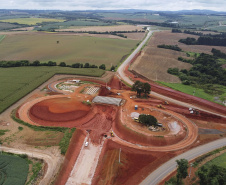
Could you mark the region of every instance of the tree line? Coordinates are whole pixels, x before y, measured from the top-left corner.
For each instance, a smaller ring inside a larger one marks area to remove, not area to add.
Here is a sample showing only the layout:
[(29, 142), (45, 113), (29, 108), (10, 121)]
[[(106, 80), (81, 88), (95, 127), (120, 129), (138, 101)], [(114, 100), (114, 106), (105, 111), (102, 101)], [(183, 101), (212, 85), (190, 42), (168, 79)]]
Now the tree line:
[(163, 45), (159, 45), (156, 47), (161, 48), (169, 49), (177, 51), (182, 51), (182, 49), (176, 45), (169, 45), (161, 44)]
[(84, 63), (75, 63), (71, 65), (67, 65), (65, 62), (61, 62), (57, 65), (57, 63), (52, 61), (49, 61), (45, 63), (41, 63), (40, 61), (36, 60), (32, 62), (31, 62), (28, 60), (22, 60), (18, 61), (0, 61), (0, 67), (5, 68), (14, 67), (31, 66), (56, 66), (64, 67), (81, 68), (97, 68), (105, 70), (106, 68), (105, 64), (101, 64), (99, 67), (96, 65), (91, 64), (87, 63), (83, 64)]
[(179, 42), (189, 45), (204, 45), (219, 46), (226, 46), (226, 38), (218, 37), (202, 36), (197, 39), (189, 37), (188, 37), (185, 39), (180, 39)]
[(198, 84), (202, 85), (207, 84), (213, 84), (226, 85), (226, 70), (224, 70), (218, 62), (217, 57), (207, 54), (201, 53), (200, 56), (193, 60), (189, 60), (183, 59), (181, 56), (183, 62), (185, 61), (192, 64), (193, 65), (191, 69), (189, 70), (184, 69), (180, 70), (177, 68), (170, 68), (168, 69), (168, 73), (178, 76), (181, 80), (183, 84), (187, 85)]

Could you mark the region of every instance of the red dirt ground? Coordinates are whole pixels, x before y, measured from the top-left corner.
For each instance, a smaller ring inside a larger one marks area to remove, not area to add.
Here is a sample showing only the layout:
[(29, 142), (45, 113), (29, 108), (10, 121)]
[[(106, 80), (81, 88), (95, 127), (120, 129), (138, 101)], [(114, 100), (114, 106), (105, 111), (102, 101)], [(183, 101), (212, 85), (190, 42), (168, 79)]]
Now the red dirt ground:
[[(107, 143), (103, 149), (104, 156), (102, 161), (100, 161), (95, 175), (92, 184), (95, 185), (112, 184), (119, 185), (123, 184), (124, 185), (138, 184), (151, 172), (158, 166), (162, 163), (168, 160), (177, 154), (173, 152), (153, 152), (143, 151), (131, 148), (114, 142), (115, 141), (108, 140)], [(119, 149), (121, 148), (120, 163), (118, 163), (119, 157)]]
[(76, 161), (78, 156), (79, 156), (80, 151), (83, 144), (84, 143), (85, 135), (83, 131), (77, 129), (74, 133), (71, 139), (71, 141), (66, 154), (65, 157), (65, 158), (60, 170), (55, 182), (55, 185), (61, 185), (66, 183)]
[(78, 119), (87, 115), (90, 110), (90, 106), (86, 105), (74, 98), (70, 98), (64, 97), (66, 98), (58, 98), (48, 99), (40, 102), (31, 107), (29, 114), (30, 118), (34, 120), (35, 118), (35, 122), (39, 123), (39, 121), (37, 120), (41, 120), (53, 122), (65, 122), (72, 121)]
[[(206, 109), (208, 108), (209, 110), (214, 111), (220, 113), (226, 114), (226, 110), (224, 106), (217, 104), (201, 98), (190, 95), (174, 90), (167, 87), (164, 87), (157, 84), (143, 76), (134, 71), (130, 71), (128, 70), (129, 66), (133, 61), (131, 63), (126, 66), (124, 73), (134, 81), (139, 80), (142, 82), (148, 82), (151, 86), (152, 91), (156, 92), (163, 95), (167, 96), (180, 101), (189, 103), (200, 106), (204, 107)], [(136, 79), (135, 77), (136, 75)]]

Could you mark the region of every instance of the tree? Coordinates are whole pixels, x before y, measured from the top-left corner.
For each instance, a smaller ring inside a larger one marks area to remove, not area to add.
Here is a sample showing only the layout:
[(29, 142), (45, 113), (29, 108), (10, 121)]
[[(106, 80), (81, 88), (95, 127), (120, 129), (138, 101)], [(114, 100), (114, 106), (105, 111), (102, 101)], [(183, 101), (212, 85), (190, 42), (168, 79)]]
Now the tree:
[(151, 87), (149, 83), (143, 83), (143, 92), (145, 93), (145, 97), (147, 94), (150, 94), (151, 88)]
[(141, 96), (141, 94), (143, 91), (143, 86), (142, 88), (143, 84), (143, 83), (139, 81), (137, 81), (133, 84), (132, 89), (132, 91), (136, 91), (137, 92), (137, 96)]
[(36, 60), (30, 65), (36, 66), (40, 66), (40, 62), (37, 60)]
[(187, 173), (188, 167), (188, 161), (185, 159), (179, 159), (181, 160), (176, 160), (178, 166), (177, 171), (177, 176), (176, 174), (177, 180), (178, 185), (182, 180), (183, 179), (187, 177), (188, 175), (188, 171)]
[(105, 64), (101, 64), (99, 67), (99, 69), (101, 69), (105, 70), (106, 68)]
[(66, 63), (64, 62), (60, 62), (59, 66), (64, 67), (66, 67)]
[(76, 64), (72, 64), (72, 68), (79, 68), (80, 67), (80, 63), (74, 63)]
[(56, 66), (56, 62), (50, 61), (49, 61), (47, 65), (50, 66)]
[(85, 63), (84, 68), (89, 68), (90, 66), (90, 64), (89, 63)]
[(150, 115), (143, 114), (139, 115), (139, 122), (147, 126), (155, 125), (156, 127), (157, 123), (157, 120), (154, 116)]
[(226, 183), (226, 168), (221, 167), (216, 165), (212, 165), (208, 166), (207, 165), (203, 165), (198, 171), (197, 173), (200, 180), (200, 185), (225, 185)]
[(140, 95), (141, 97), (141, 93), (145, 93), (145, 97), (147, 94), (150, 94), (151, 88), (150, 84), (148, 83), (143, 83), (139, 81), (137, 81), (133, 84), (132, 89), (132, 91), (136, 91), (137, 93), (138, 98)]

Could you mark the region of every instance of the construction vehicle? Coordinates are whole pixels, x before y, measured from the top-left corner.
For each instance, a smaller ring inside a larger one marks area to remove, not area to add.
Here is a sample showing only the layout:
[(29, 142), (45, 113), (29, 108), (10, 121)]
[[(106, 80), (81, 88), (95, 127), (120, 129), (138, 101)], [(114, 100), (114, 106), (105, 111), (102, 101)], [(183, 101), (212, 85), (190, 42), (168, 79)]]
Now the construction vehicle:
[(157, 108), (165, 109), (165, 108), (162, 104), (159, 104), (158, 106), (157, 104)]
[(114, 134), (112, 130), (111, 133), (111, 137), (114, 137)]
[(164, 105), (169, 105), (169, 102), (168, 101), (164, 101)]

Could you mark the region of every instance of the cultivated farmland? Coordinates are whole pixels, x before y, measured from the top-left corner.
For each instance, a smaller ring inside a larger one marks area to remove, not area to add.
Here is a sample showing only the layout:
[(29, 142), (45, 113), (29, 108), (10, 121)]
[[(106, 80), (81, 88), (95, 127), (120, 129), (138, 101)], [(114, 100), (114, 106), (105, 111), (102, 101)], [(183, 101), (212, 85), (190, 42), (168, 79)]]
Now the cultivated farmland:
[(78, 69), (73, 68), (53, 67), (20, 67), (16, 68), (0, 68), (0, 82), (1, 86), (0, 97), (0, 112), (4, 111), (7, 108), (15, 102), (17, 101), (31, 91), (36, 88), (51, 77), (56, 73), (74, 74), (83, 75), (101, 76), (104, 72), (103, 70), (95, 69), (91, 68), (87, 69), (88, 68)]
[(36, 25), (37, 23), (48, 22), (62, 22), (66, 20), (57, 19), (53, 19), (41, 18), (17, 18), (15, 19), (10, 19), (0, 20), (0, 22), (13, 23), (23, 24), (30, 25)]
[(62, 29), (59, 31), (84, 31), (88, 32), (91, 31), (102, 32), (121, 31), (129, 31), (142, 30), (142, 26), (137, 27), (139, 26), (129, 25), (119, 25), (115, 26), (97, 26), (83, 27), (79, 28), (77, 27), (73, 27), (66, 29)]
[(0, 184), (9, 185), (15, 184), (16, 185), (24, 185), (27, 179), (28, 171), (28, 162), (25, 160), (21, 158), (16, 156), (6, 155), (1, 154), (0, 157)]
[[(211, 51), (213, 46), (196, 45), (189, 46), (182, 43), (178, 42), (179, 39), (184, 38), (191, 37), (198, 38), (198, 36), (181, 33), (171, 33), (171, 31), (163, 31), (154, 33), (147, 46), (145, 50), (141, 55), (134, 63), (131, 68), (131, 70), (134, 70), (152, 80), (157, 81), (161, 81), (173, 83), (178, 83), (181, 81), (175, 76), (171, 75), (167, 73), (168, 68), (172, 68), (176, 67), (180, 69), (188, 69), (192, 66), (190, 64), (178, 61), (179, 56), (186, 58), (186, 53), (167, 49), (159, 48), (157, 46), (162, 44), (171, 45), (177, 45), (184, 51), (188, 52), (205, 53), (212, 54)], [(226, 51), (226, 47), (214, 46), (214, 48), (218, 49), (225, 53)]]
[[(21, 60), (25, 59), (31, 61), (38, 60), (42, 62), (47, 62), (50, 60), (54, 61), (58, 63), (62, 62), (66, 62), (67, 64), (80, 63), (87, 63), (98, 65), (105, 64), (108, 69), (112, 65), (116, 65), (121, 61), (122, 57), (130, 53), (133, 48), (137, 45), (138, 41), (134, 40), (129, 40), (102, 38), (98, 38), (94, 37), (70, 35), (52, 34), (41, 33), (39, 34), (33, 34), (7, 35), (5, 39), (0, 43), (0, 60)], [(59, 41), (59, 44), (56, 42)]]

